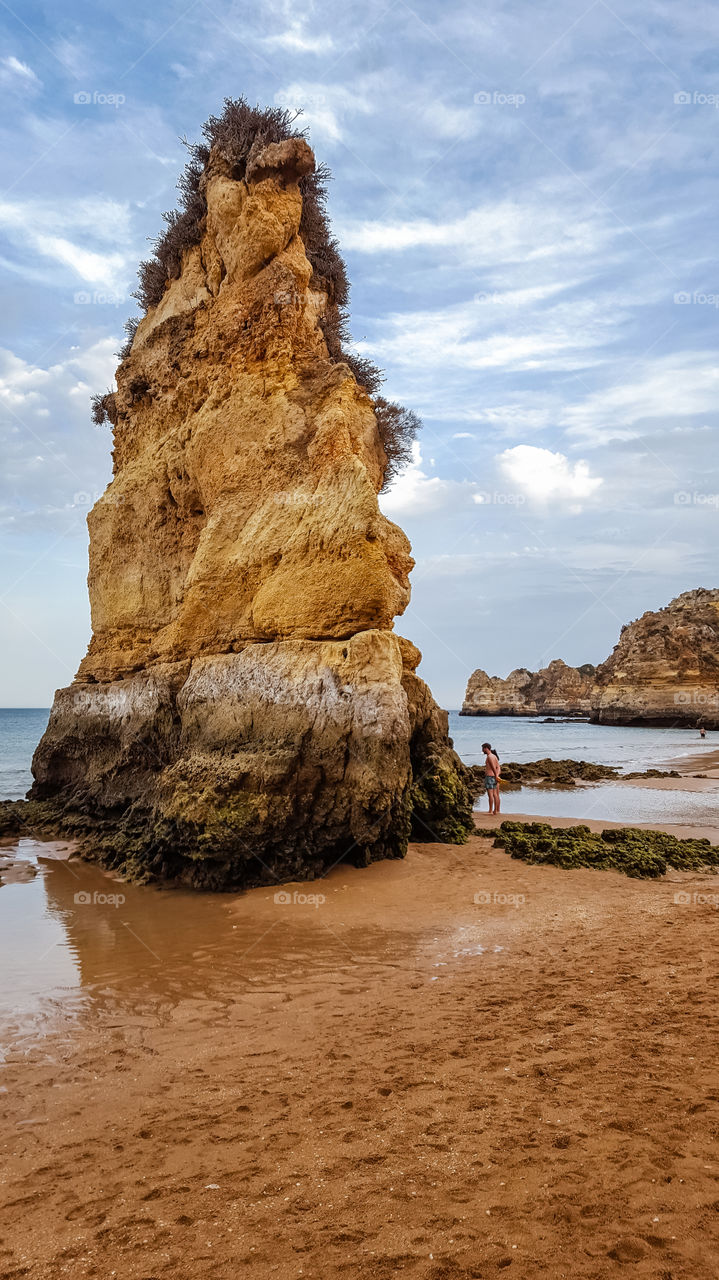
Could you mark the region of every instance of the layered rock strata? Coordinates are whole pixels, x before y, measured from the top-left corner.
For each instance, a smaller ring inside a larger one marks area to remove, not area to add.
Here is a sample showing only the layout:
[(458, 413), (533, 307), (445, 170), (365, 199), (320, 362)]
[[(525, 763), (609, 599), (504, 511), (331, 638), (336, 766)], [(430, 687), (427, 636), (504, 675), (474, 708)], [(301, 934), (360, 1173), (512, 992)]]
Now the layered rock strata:
[(201, 179), (206, 211), (199, 241), (183, 251), (181, 269), (140, 323), (117, 373), (117, 392), (105, 398), (114, 434), (114, 477), (89, 516), (92, 640), (73, 684), (56, 695), (48, 729), (35, 754), (32, 799), (50, 802), (87, 834), (84, 851), (124, 871), (217, 888), (318, 874), (343, 857), (360, 863), (404, 854), (412, 826), (419, 838), (464, 840), (471, 826), (470, 779), (447, 737), (447, 719), (415, 672), (421, 654), (392, 630), (409, 599), (410, 546), (403, 532), (380, 513), (377, 497), (388, 464), (372, 399), (346, 364), (329, 353), (323, 323), (332, 299), (309, 259), (301, 231), (304, 178), (315, 166), (307, 141), (296, 137), (254, 148), (242, 177), (220, 144), (212, 147)]
[(697, 726), (719, 729), (719, 589), (700, 588), (682, 593), (663, 609), (645, 612), (640, 618), (622, 628), (620, 638), (610, 657), (596, 668), (588, 664), (574, 669), (557, 659), (535, 674), (526, 669), (516, 669), (505, 679), (489, 676), (480, 668), (470, 676), (461, 715), (511, 715), (588, 716), (593, 722), (618, 725)]
[(682, 593), (663, 609), (645, 612), (640, 618), (623, 628), (620, 638), (611, 655), (597, 670), (592, 717), (597, 722), (607, 724), (704, 725), (708, 728), (719, 728), (719, 590), (700, 588)]
[(578, 668), (568, 666), (558, 658), (536, 673), (523, 668), (514, 670), (507, 678), (491, 677), (481, 669), (476, 670), (469, 679), (460, 715), (509, 715), (524, 716), (559, 715), (574, 716), (589, 715), (594, 684), (594, 667), (588, 664)]

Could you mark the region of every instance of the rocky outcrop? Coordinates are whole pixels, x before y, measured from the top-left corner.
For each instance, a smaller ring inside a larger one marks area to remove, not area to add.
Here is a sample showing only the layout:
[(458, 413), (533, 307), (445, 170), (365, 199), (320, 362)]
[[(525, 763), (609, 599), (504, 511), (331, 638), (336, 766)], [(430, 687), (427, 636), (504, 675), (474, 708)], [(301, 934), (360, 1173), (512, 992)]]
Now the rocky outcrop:
[(476, 670), (469, 679), (460, 715), (515, 715), (519, 716), (560, 715), (573, 716), (588, 715), (591, 710), (595, 668), (589, 664), (576, 668), (568, 666), (558, 658), (536, 673), (523, 668), (514, 670), (506, 679), (488, 676), (482, 669)]
[(647, 612), (623, 629), (611, 656), (597, 668), (587, 664), (575, 669), (556, 659), (537, 673), (518, 668), (505, 679), (490, 677), (482, 670), (474, 671), (468, 683), (461, 715), (587, 715), (594, 722), (607, 724), (698, 725), (719, 729), (719, 589), (698, 589), (684, 592), (663, 609)]
[(663, 609), (647, 612), (624, 628), (612, 654), (597, 670), (592, 719), (603, 724), (704, 725), (709, 728), (719, 728), (719, 589), (698, 589), (684, 592)]
[(404, 853), (412, 824), (421, 838), (462, 840), (472, 827), (469, 777), (447, 738), (447, 719), (415, 672), (421, 654), (391, 628), (409, 600), (410, 547), (404, 534), (377, 507), (391, 446), (381, 437), (373, 401), (333, 343), (337, 306), (317, 242), (317, 188), (307, 187), (315, 159), (305, 139), (261, 132), (268, 117), (235, 102), (213, 126), (215, 141), (190, 176), (199, 219), (180, 225), (183, 246), (174, 275), (168, 254), (144, 268), (156, 298), (134, 333), (117, 375), (117, 390), (100, 401), (114, 428), (114, 477), (89, 516), (92, 640), (74, 683), (56, 695), (48, 729), (35, 755), (33, 799), (50, 801), (81, 828), (101, 832), (85, 849), (120, 870), (214, 887), (317, 874), (344, 857), (360, 863)]

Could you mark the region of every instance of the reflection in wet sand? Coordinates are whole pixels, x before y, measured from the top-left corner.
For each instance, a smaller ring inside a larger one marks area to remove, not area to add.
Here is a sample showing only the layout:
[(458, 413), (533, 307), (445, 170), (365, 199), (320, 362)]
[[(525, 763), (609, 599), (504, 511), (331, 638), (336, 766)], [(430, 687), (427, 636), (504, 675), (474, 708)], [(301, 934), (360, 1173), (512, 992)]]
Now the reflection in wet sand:
[(218, 1017), (238, 1000), (256, 1003), (261, 994), (283, 996), (293, 983), (330, 985), (343, 981), (357, 966), (368, 979), (385, 966), (412, 968), (432, 940), (422, 928), (409, 929), (395, 918), (390, 929), (365, 917), (352, 919), (358, 910), (342, 897), (348, 869), (337, 869), (328, 879), (292, 892), (260, 889), (237, 895), (200, 895), (187, 891), (127, 884), (78, 859), (62, 860), (63, 848), (23, 839), (5, 855), (27, 871), (28, 878), (0, 889), (0, 925), (13, 969), (13, 981), (0, 994), (0, 1018), (7, 1042), (20, 1034), (30, 1042), (42, 1036), (54, 1019), (91, 1013), (99, 1019), (150, 1019), (157, 1024), (171, 1018), (178, 1006), (198, 1002), (205, 1015), (212, 1004)]

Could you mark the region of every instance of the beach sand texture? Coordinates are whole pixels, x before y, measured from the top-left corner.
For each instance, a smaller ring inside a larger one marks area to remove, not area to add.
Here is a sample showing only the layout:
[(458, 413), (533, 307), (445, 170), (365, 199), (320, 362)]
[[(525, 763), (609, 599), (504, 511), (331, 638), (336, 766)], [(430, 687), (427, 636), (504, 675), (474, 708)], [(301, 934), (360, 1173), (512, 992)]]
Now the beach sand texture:
[(515, 862), (477, 835), (467, 846), (412, 846), (405, 861), (336, 869), (323, 882), (285, 887), (286, 892), (323, 893), (326, 902), (277, 904), (266, 889), (204, 903), (204, 934), (170, 939), (172, 906), (135, 948), (139, 972), (116, 983), (112, 940), (79, 954), (94, 1013), (40, 1038), (20, 1034), (3, 1067), (0, 1277), (223, 1280), (237, 1277), (419, 1277), (440, 1280), (503, 1276), (581, 1279), (628, 1274), (660, 1280), (715, 1280), (718, 1268), (719, 1207), (716, 932), (719, 879), (671, 874), (659, 882), (635, 881), (614, 873), (535, 867)]

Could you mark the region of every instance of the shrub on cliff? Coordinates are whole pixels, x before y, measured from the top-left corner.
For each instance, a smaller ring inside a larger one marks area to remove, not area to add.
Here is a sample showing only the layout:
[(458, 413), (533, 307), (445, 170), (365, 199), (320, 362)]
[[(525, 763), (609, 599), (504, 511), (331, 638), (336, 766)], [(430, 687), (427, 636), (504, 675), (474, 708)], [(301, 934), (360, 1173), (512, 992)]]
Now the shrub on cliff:
[(379, 435), (387, 457), (383, 488), (387, 489), (399, 472), (412, 460), (412, 445), (421, 427), (421, 420), (415, 412), (377, 395), (374, 399), (374, 406)]
[[(265, 108), (251, 107), (244, 98), (226, 99), (222, 115), (210, 117), (202, 127), (203, 143), (190, 143), (183, 139), (190, 157), (178, 182), (179, 208), (162, 214), (167, 227), (154, 243), (154, 255), (139, 265), (139, 286), (135, 294), (144, 311), (157, 305), (164, 293), (167, 282), (179, 277), (184, 252), (200, 242), (204, 230), (207, 207), (201, 183), (214, 146), (219, 150), (230, 167), (232, 178), (244, 179), (250, 161), (266, 145), (295, 137), (304, 137), (307, 132), (293, 127), (298, 116), (280, 107)], [(317, 285), (327, 292), (330, 304), (329, 323), (341, 346), (349, 292), (346, 268), (330, 229), (326, 211), (327, 184), (332, 175), (326, 165), (320, 165), (300, 180), (303, 203), (300, 231)]]
[[(306, 131), (295, 128), (296, 115), (281, 107), (251, 107), (244, 98), (225, 99), (223, 114), (210, 117), (202, 127), (203, 142), (191, 143), (183, 139), (190, 156), (178, 183), (179, 208), (163, 213), (165, 228), (153, 243), (153, 255), (139, 264), (139, 283), (134, 295), (145, 313), (160, 302), (169, 282), (180, 277), (184, 252), (200, 243), (205, 228), (207, 209), (202, 180), (209, 163), (212, 149), (217, 148), (229, 165), (232, 177), (241, 181), (256, 156), (268, 144), (305, 136)], [(349, 286), (346, 269), (336, 238), (332, 235), (326, 210), (327, 186), (332, 177), (328, 166), (321, 164), (300, 179), (299, 184), (303, 199), (300, 232), (313, 272), (313, 285), (327, 293), (328, 303), (320, 323), (331, 360), (348, 364), (357, 382), (373, 397), (378, 429), (388, 461), (383, 485), (385, 489), (411, 458), (411, 446), (421, 425), (418, 415), (378, 395), (385, 376), (372, 360), (346, 349), (351, 341), (348, 312)], [(125, 324), (127, 339), (117, 354), (122, 361), (129, 356), (139, 319), (134, 317)], [(108, 419), (106, 397), (93, 396), (92, 420), (100, 424)]]

